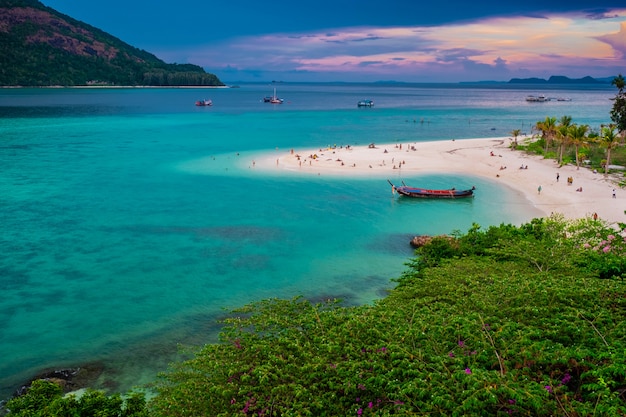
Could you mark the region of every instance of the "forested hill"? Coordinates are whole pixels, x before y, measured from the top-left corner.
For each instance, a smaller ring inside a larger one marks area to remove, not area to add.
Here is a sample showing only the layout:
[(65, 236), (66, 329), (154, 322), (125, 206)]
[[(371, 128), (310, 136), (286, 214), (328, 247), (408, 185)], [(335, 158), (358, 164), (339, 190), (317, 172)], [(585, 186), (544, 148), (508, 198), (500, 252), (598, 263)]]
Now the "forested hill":
[(129, 45), (117, 38), (101, 30), (62, 14), (36, 0), (0, 0), (0, 86), (70, 86), (93, 85), (202, 86), (224, 86), (216, 75), (206, 73), (200, 66), (189, 64), (167, 64), (152, 54)]

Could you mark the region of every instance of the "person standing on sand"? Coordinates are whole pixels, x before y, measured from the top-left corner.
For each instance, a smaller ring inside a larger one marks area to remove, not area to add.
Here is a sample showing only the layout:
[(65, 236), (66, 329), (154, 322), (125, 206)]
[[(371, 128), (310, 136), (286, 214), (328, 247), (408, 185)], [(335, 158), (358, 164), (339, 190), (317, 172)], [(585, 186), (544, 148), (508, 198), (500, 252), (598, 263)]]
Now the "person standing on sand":
[(542, 188), (541, 184), (538, 188), (538, 194), (540, 194), (542, 189)]
[(616, 192), (614, 188), (613, 191), (612, 198), (614, 198), (615, 200), (616, 196)]
[(556, 180), (558, 183), (560, 176), (560, 175), (558, 172), (556, 175)]

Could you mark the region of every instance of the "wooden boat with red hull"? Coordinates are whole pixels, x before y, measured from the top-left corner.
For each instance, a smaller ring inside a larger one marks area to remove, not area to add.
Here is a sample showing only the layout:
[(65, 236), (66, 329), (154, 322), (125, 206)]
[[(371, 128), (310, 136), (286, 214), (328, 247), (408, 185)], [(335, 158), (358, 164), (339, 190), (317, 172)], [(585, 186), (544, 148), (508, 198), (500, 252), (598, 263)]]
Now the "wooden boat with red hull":
[(406, 186), (403, 182), (403, 186), (396, 186), (388, 180), (392, 187), (392, 191), (404, 196), (416, 198), (442, 198), (446, 199), (459, 198), (464, 198), (473, 197), (474, 187), (470, 189), (458, 190), (454, 188), (450, 189), (428, 189)]

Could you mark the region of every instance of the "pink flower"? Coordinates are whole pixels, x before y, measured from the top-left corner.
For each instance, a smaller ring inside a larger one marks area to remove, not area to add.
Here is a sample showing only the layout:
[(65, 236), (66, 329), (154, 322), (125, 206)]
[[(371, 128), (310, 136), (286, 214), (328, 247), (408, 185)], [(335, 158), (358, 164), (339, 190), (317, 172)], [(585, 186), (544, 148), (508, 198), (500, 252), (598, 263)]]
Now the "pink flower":
[(469, 375), (470, 374), (472, 374), (472, 372), (470, 368), (466, 368), (465, 371), (465, 373)]
[(603, 252), (606, 253), (608, 253), (610, 251), (611, 247), (610, 246), (606, 246), (603, 248)]
[(583, 246), (585, 249), (589, 249), (591, 246), (589, 243), (585, 243)]

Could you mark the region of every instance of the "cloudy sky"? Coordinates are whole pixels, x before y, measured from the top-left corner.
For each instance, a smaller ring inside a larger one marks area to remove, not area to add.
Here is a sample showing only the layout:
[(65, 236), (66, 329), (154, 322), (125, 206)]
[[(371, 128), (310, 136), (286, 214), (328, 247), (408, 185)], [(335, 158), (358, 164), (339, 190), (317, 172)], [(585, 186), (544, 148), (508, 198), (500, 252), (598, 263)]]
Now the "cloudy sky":
[(176, 2), (148, 0), (42, 0), (45, 5), (105, 31), (132, 45), (150, 52), (168, 63), (193, 63), (201, 66), (227, 83), (253, 81), (373, 81), (390, 80), (412, 82), (507, 81), (512, 78), (547, 77), (551, 75), (606, 77), (626, 73), (626, 3), (622, 0), (574, 0), (566, 1), (534, 0), (484, 1), (456, 0), (423, 2), (418, 0), (265, 0), (191, 0)]

